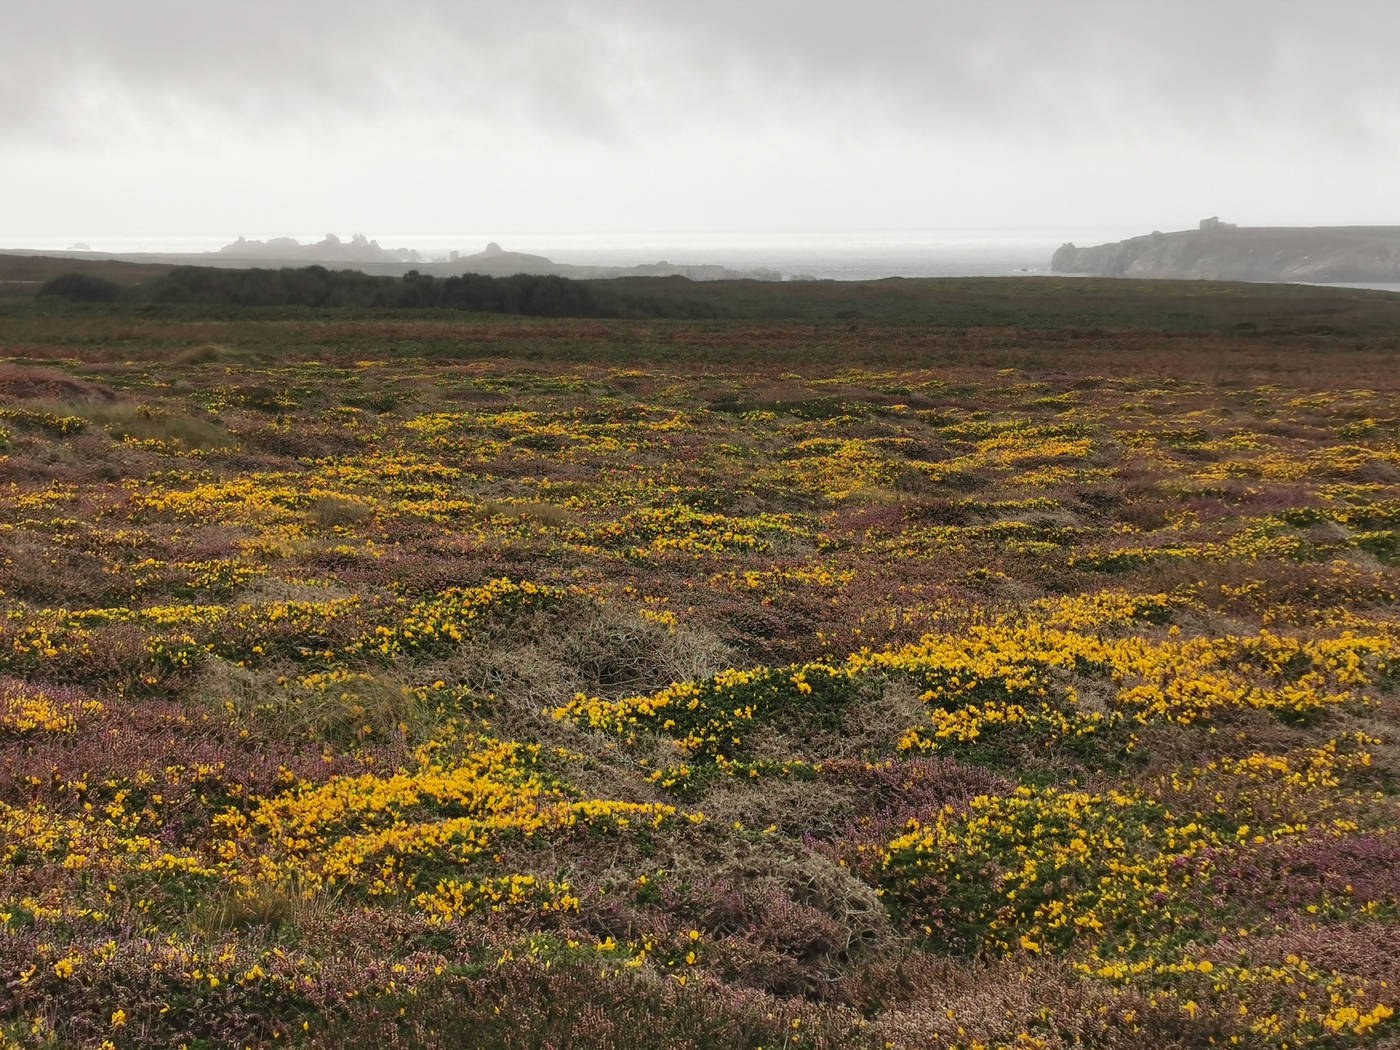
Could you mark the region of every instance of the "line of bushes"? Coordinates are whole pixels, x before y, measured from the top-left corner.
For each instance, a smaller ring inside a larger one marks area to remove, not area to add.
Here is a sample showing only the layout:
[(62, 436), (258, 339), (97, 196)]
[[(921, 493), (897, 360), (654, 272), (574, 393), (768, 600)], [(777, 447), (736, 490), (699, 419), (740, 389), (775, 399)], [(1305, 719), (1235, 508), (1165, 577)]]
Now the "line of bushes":
[(333, 270), (316, 265), (298, 268), (268, 269), (235, 269), (187, 266), (174, 268), (165, 276), (129, 288), (92, 274), (70, 273), (54, 277), (41, 287), (38, 296), (78, 302), (127, 302), (175, 305), (188, 304), (228, 307), (305, 307), (449, 309), (517, 315), (563, 317), (707, 317), (717, 313), (710, 303), (601, 290), (596, 284), (557, 276), (520, 274), (502, 277), (471, 274), (436, 278), (413, 270), (401, 277), (369, 275), (355, 270)]

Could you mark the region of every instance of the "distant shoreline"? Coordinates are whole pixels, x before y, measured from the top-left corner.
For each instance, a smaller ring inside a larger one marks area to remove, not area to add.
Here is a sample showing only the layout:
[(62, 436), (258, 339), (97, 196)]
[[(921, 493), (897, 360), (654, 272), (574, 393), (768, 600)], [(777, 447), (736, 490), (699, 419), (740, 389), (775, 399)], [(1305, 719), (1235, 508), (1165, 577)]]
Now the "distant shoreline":
[[(1072, 237), (1127, 235), (1125, 228), (1046, 227), (1042, 228), (946, 229), (756, 232), (735, 231), (607, 234), (397, 234), (378, 239), (386, 252), (414, 251), (430, 264), (449, 261), (452, 251), (496, 241), (518, 254), (545, 257), (554, 265), (586, 268), (604, 276), (619, 269), (637, 273), (663, 259), (676, 266), (713, 265), (739, 272), (770, 270), (787, 279), (814, 278), (846, 281), (906, 277), (1006, 276), (1048, 274), (1050, 257), (1057, 246)], [(227, 265), (227, 254), (217, 251), (232, 238), (151, 236), (102, 239), (56, 235), (43, 244), (34, 237), (0, 250), (36, 252), (51, 256), (74, 254), (81, 239), (94, 247), (84, 258), (109, 258), (182, 265)], [(346, 265), (345, 259), (311, 259), (299, 252), (296, 262), (340, 267)], [(367, 259), (353, 263), (367, 272), (396, 273), (400, 268), (378, 269), (378, 261)], [(257, 254), (258, 265), (287, 265), (266, 252)], [(421, 261), (415, 267), (429, 273)]]

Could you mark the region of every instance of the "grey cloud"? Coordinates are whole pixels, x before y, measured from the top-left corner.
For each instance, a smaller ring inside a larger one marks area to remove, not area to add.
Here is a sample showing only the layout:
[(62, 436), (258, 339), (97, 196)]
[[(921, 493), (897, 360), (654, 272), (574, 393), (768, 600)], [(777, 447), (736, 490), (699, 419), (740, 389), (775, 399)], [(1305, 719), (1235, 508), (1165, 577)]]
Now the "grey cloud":
[(512, 0), (242, 0), (238, 5), (162, 0), (68, 0), (62, 6), (0, 0), (0, 146), (5, 197), (30, 203), (10, 224), (226, 225), (269, 231), (347, 219), (381, 229), (480, 223), (583, 228), (795, 227), (1081, 221), (1188, 222), (1214, 211), (1246, 221), (1397, 221), (1389, 187), (1400, 174), (1400, 4), (1384, 0), (908, 0)]
[[(558, 74), (547, 67), (508, 83), (496, 74), (510, 72), (527, 41), (557, 70), (559, 56), (551, 53), (549, 34), (529, 6), (425, 4), (387, 5), (356, 2), (250, 0), (221, 6), (153, 0), (77, 0), (50, 13), (31, 3), (18, 9), (0, 53), (6, 73), (0, 81), (0, 126), (45, 137), (55, 122), (81, 118), (94, 93), (106, 102), (115, 118), (137, 118), (187, 107), (250, 123), (313, 124), (331, 118), (466, 107), (497, 113), (523, 109), (535, 119), (548, 119)], [(597, 71), (581, 67), (576, 72), (584, 77)]]
[(911, 3), (894, 0), (849, 4), (750, 3), (743, 0), (714, 0), (702, 7), (635, 4), (634, 16), (654, 20), (693, 41), (693, 53), (723, 55), (729, 67), (786, 69), (785, 82), (800, 91), (838, 97), (855, 86), (881, 99), (910, 123), (964, 129), (986, 119), (1006, 122), (1019, 131), (1048, 120), (1053, 130), (1079, 134), (1099, 126), (1118, 133), (1141, 124), (1173, 124), (1200, 131), (1246, 134), (1267, 126), (1304, 124), (1326, 135), (1355, 124), (1364, 99), (1396, 99), (1400, 73), (1390, 48), (1400, 37), (1400, 6), (1385, 0), (1345, 0), (1326, 5), (1288, 0), (1174, 0), (1170, 3), (1135, 0), (1059, 0), (1055, 2)]
[(78, 0), (52, 7), (6, 0), (8, 29), (0, 53), (0, 132), (43, 138), (105, 132), (124, 120), (159, 124), (195, 110), (255, 127), (416, 115), (501, 120), (608, 141), (654, 133), (659, 120), (674, 128), (733, 120), (893, 122), (907, 132), (1121, 134), (1150, 124), (1228, 138), (1302, 126), (1322, 137), (1367, 137), (1386, 124), (1400, 79), (1389, 45), (1400, 38), (1400, 7), (1385, 0), (1336, 0), (1327, 6), (1293, 0), (1175, 1), (1044, 0), (811, 2), (730, 0), (685, 5), (642, 0), (517, 0), (512, 4), (426, 0), (390, 5), (352, 0), (253, 0), (218, 6), (163, 0)]

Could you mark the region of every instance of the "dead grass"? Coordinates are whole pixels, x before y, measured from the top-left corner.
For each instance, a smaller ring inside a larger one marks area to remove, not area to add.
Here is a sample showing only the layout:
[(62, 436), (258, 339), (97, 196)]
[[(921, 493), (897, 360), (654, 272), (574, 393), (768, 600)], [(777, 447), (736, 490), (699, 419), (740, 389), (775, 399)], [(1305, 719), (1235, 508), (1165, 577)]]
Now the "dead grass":
[(252, 360), (254, 356), (245, 351), (214, 343), (206, 343), (175, 353), (171, 359), (172, 363), (181, 366), (235, 362), (243, 363)]
[(318, 525), (324, 528), (358, 524), (374, 517), (374, 507), (360, 500), (337, 495), (316, 497), (308, 508), (308, 515)]
[(187, 414), (120, 401), (92, 407), (78, 413), (104, 428), (117, 440), (128, 438), (144, 441), (157, 441), (192, 449), (207, 450), (227, 447), (235, 443), (233, 436), (222, 427), (210, 421)]
[(295, 880), (271, 882), (259, 880), (246, 887), (220, 889), (195, 901), (185, 917), (183, 925), (190, 933), (207, 942), (217, 942), (232, 934), (275, 934), (281, 931), (304, 929), (325, 920), (335, 912), (336, 895), (322, 887), (308, 887)]
[[(1016, 958), (988, 964), (955, 967), (926, 956), (884, 964), (861, 977), (869, 995), (882, 1003), (898, 997), (900, 1005), (880, 1016), (876, 1031), (894, 1046), (1022, 1045), (1051, 1050), (1092, 1047), (1108, 1050), (1187, 1050), (1229, 1042), (1229, 1021), (1204, 1011), (1188, 1015), (1173, 998), (1158, 999), (1078, 977), (1068, 961), (1032, 961)], [(1020, 1033), (1032, 1034), (1029, 1042)]]
[(580, 600), (562, 610), (547, 612), (480, 635), (443, 663), (443, 670), (450, 680), (470, 683), (479, 693), (495, 695), (501, 705), (532, 710), (565, 702), (579, 692), (610, 697), (656, 691), (673, 682), (704, 678), (729, 665), (734, 653), (717, 636), (701, 628), (668, 629), (624, 609)]
[(340, 682), (327, 689), (302, 685), (272, 671), (252, 671), (224, 661), (209, 661), (192, 693), (193, 702), (221, 721), (248, 730), (260, 739), (322, 741), (344, 749), (365, 741), (408, 746), (427, 740), (453, 713), (424, 698), (406, 682), (389, 673), (374, 673)]
[(539, 501), (519, 501), (485, 500), (482, 505), (482, 518), (498, 516), (536, 522), (547, 525), (562, 526), (576, 523), (579, 517), (569, 508)]

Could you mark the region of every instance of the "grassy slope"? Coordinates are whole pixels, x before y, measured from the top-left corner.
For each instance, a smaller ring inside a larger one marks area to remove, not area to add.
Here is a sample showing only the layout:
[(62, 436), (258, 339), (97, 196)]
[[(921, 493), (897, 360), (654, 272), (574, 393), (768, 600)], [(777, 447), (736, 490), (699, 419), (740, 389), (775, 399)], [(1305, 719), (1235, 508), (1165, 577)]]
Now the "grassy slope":
[(131, 285), (162, 276), (172, 268), (167, 264), (78, 259), (32, 255), (14, 255), (0, 253), (0, 296), (29, 296), (45, 281), (62, 274), (76, 272), (101, 276), (120, 284)]

